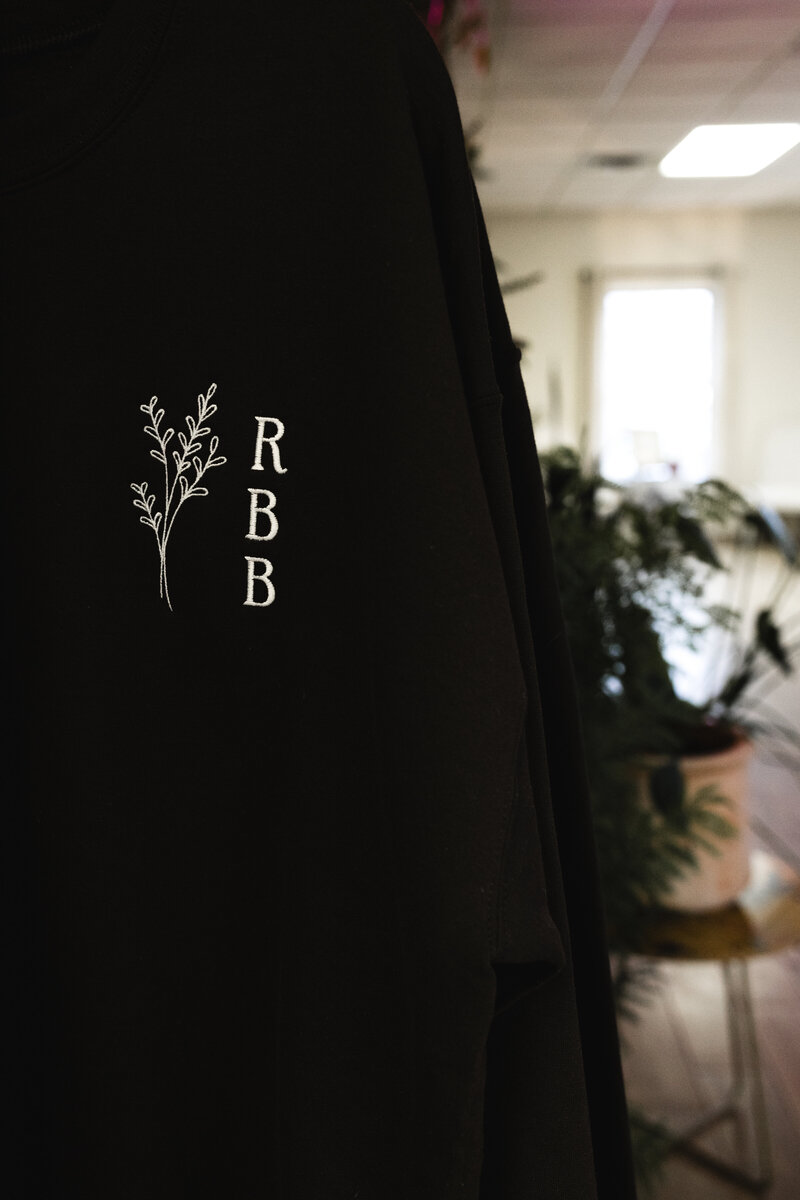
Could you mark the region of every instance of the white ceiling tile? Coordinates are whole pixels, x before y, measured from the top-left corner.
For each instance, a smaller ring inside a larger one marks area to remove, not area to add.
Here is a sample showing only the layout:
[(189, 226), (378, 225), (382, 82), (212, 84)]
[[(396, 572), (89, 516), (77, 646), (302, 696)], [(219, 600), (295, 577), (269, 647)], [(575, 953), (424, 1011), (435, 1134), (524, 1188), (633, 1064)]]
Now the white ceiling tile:
[(794, 54), (784, 58), (759, 79), (758, 85), (754, 90), (755, 94), (760, 91), (797, 96), (800, 92), (800, 54)]
[(496, 210), (504, 208), (537, 208), (544, 205), (551, 181), (534, 173), (520, 173), (515, 175), (477, 180), (477, 189), (482, 206)]
[(538, 149), (524, 153), (524, 148), (505, 145), (501, 147), (492, 147), (484, 149), (480, 156), (481, 167), (497, 175), (504, 173), (514, 173), (518, 171), (537, 172), (546, 171), (551, 178), (564, 169), (564, 158), (554, 150), (549, 153), (543, 150)]
[[(750, 180), (663, 180), (655, 163), (694, 126), (714, 120), (800, 120), (800, 0), (676, 0), (665, 23), (651, 43), (645, 35), (657, 0), (494, 0), (489, 0), (493, 63), (489, 77), (479, 77), (465, 56), (459, 64), (456, 85), (465, 118), (482, 117), (480, 164), (490, 173), (478, 183), (483, 201), (494, 206), (560, 209), (679, 208), (800, 203), (800, 164), (783, 160)], [(584, 166), (588, 153), (645, 153), (649, 162), (633, 171), (596, 171)], [(617, 98), (616, 86), (631, 70), (626, 87)], [(629, 57), (639, 47), (641, 62)]]
[(573, 69), (602, 62), (616, 64), (626, 52), (640, 28), (640, 22), (618, 22), (614, 23), (593, 21), (570, 24), (513, 27), (495, 40), (496, 60), (504, 65), (519, 58), (531, 66), (567, 67)]
[(637, 123), (670, 121), (684, 124), (687, 132), (696, 124), (703, 123), (713, 113), (719, 102), (717, 93), (700, 97), (695, 93), (676, 94), (668, 97), (644, 94), (637, 95), (625, 93), (604, 120)]
[(790, 18), (797, 17), (797, 0), (676, 0), (672, 10), (672, 19), (677, 20), (687, 17), (698, 17), (713, 20), (723, 20), (735, 17), (749, 20)]
[(616, 69), (616, 64), (601, 64), (583, 68), (578, 71), (568, 68), (546, 65), (532, 65), (520, 59), (503, 65), (502, 86), (504, 94), (513, 97), (554, 97), (568, 100), (574, 97), (591, 97), (601, 95)]
[(582, 143), (594, 152), (638, 153), (664, 155), (686, 135), (686, 122), (681, 120), (624, 121), (612, 119), (594, 127), (590, 135), (584, 134)]
[(571, 150), (576, 151), (584, 147), (587, 135), (587, 127), (585, 123), (571, 124), (566, 122), (546, 124), (541, 122), (515, 122), (505, 121), (495, 127), (491, 122), (484, 128), (482, 140), (500, 152), (517, 153), (521, 151), (554, 153), (561, 158)]
[(767, 123), (800, 121), (800, 94), (790, 96), (765, 92), (759, 92), (750, 96), (745, 97), (726, 110), (725, 120), (730, 122), (749, 123), (763, 122)]
[(654, 0), (506, 0), (510, 18), (514, 23), (545, 20), (553, 22), (573, 23), (581, 20), (596, 19), (601, 16), (608, 21), (631, 17), (645, 19), (653, 6)]
[(702, 101), (709, 96), (725, 95), (750, 76), (759, 64), (759, 58), (752, 58), (748, 60), (686, 62), (664, 64), (645, 61), (626, 89), (627, 95), (636, 97), (644, 94), (660, 97), (691, 94)]
[(716, 19), (668, 20), (649, 51), (648, 58), (654, 62), (674, 62), (747, 60), (772, 53), (800, 34), (800, 10), (796, 5), (794, 16), (769, 19), (758, 16), (733, 20), (718, 16), (723, 9), (718, 5)]
[(492, 98), (491, 104), (487, 105), (487, 119), (500, 125), (504, 123), (540, 125), (544, 127), (554, 124), (579, 125), (585, 128), (595, 111), (595, 106), (590, 99), (573, 97), (562, 98), (511, 96), (500, 94)]

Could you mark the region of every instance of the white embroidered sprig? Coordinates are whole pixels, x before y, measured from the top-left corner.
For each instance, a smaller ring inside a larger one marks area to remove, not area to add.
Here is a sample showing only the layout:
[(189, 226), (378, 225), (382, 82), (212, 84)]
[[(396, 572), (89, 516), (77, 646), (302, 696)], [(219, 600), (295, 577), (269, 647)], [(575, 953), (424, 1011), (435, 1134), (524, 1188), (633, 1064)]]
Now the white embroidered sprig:
[[(146, 481), (129, 485), (135, 493), (134, 506), (142, 511), (139, 521), (152, 529), (156, 538), (160, 558), (159, 591), (171, 610), (166, 567), (167, 544), (177, 515), (184, 503), (192, 497), (208, 495), (208, 488), (199, 484), (207, 471), (226, 462), (226, 457), (217, 454), (219, 440), (217, 436), (210, 437), (207, 452), (203, 450), (203, 439), (212, 432), (206, 423), (218, 409), (211, 401), (217, 385), (212, 382), (206, 394), (198, 395), (196, 420), (191, 414), (185, 417), (188, 435), (178, 430), (177, 437), (181, 449), (172, 449), (171, 456), (174, 469), (170, 468), (168, 446), (175, 434), (174, 428), (161, 429), (165, 410), (157, 408), (158, 398), (154, 395), (148, 404), (140, 405), (140, 410), (148, 416), (150, 423), (144, 426), (144, 432), (158, 443), (158, 448), (150, 449), (150, 455), (162, 464), (164, 469), (164, 497), (163, 508), (156, 509), (157, 497)], [(189, 474), (191, 467), (195, 471), (192, 479)]]

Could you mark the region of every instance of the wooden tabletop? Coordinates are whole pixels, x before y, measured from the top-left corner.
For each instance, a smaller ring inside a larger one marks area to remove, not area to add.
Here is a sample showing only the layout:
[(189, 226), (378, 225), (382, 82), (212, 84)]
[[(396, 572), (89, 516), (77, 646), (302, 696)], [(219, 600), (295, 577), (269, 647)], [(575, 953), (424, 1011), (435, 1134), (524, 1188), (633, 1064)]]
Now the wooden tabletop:
[(749, 884), (736, 901), (719, 910), (695, 914), (675, 912), (664, 909), (654, 910), (638, 952), (650, 957), (691, 961), (745, 958), (777, 952), (800, 943), (800, 875), (778, 857), (760, 849), (754, 849), (750, 855), (751, 875)]

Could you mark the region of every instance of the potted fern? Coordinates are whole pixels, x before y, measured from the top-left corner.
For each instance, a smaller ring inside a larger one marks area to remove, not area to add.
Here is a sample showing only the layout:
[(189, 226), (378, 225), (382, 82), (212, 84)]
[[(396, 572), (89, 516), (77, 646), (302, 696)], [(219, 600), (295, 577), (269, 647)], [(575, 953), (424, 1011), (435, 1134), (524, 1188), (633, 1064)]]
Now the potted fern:
[[(615, 950), (632, 950), (654, 904), (699, 909), (723, 905), (741, 890), (747, 875), (747, 765), (755, 740), (800, 762), (800, 735), (766, 707), (765, 685), (791, 671), (797, 647), (786, 647), (774, 613), (796, 575), (797, 549), (778, 517), (756, 508), (722, 480), (710, 480), (671, 496), (649, 489), (622, 488), (583, 466), (576, 451), (562, 446), (541, 456), (563, 606), (575, 665), (593, 799), (596, 834), (607, 916)], [(784, 568), (777, 590), (754, 616), (718, 598), (718, 581), (730, 573), (720, 555), (723, 541), (729, 548), (766, 542), (779, 552)], [(707, 695), (690, 697), (677, 686), (676, 656), (698, 651), (711, 636), (718, 639), (713, 661), (721, 671)]]

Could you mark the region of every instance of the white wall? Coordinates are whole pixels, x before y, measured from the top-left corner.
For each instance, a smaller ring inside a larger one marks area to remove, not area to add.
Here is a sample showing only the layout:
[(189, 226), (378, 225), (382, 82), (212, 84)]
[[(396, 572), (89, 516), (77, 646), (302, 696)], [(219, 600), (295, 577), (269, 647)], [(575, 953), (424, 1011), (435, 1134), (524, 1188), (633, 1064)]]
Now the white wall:
[[(618, 269), (696, 269), (714, 266), (723, 269), (726, 295), (726, 353), (719, 472), (734, 485), (756, 490), (768, 484), (769, 498), (789, 500), (800, 509), (800, 211), (709, 211), (689, 213), (540, 216), (486, 212), (492, 249), (501, 266), (501, 280), (542, 269), (546, 278), (533, 288), (506, 297), (513, 334), (530, 342), (522, 364), (537, 433), (543, 445), (563, 439), (577, 444), (581, 419), (581, 333), (579, 271), (587, 268), (596, 272)], [(558, 428), (547, 427), (548, 399), (554, 388), (562, 394), (563, 416)]]

